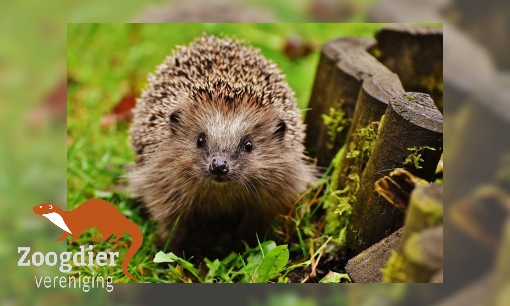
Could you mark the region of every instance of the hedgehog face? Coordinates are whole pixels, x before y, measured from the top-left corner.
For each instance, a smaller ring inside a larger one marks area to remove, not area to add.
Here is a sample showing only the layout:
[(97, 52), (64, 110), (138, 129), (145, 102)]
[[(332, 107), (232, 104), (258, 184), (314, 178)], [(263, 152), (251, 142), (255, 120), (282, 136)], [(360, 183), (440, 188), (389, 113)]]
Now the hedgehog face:
[(216, 184), (235, 183), (242, 184), (251, 179), (258, 174), (268, 176), (276, 170), (272, 167), (282, 167), (273, 161), (279, 160), (285, 149), (284, 141), (286, 128), (285, 122), (279, 118), (277, 111), (269, 106), (264, 109), (254, 106), (245, 106), (240, 108), (234, 103), (230, 104), (221, 102), (195, 103), (189, 103), (190, 109), (174, 110), (170, 116), (170, 128), (172, 132), (172, 140), (182, 144), (186, 143), (186, 147), (194, 156), (193, 162), (188, 165), (190, 173), (194, 173), (197, 180), (207, 180)]

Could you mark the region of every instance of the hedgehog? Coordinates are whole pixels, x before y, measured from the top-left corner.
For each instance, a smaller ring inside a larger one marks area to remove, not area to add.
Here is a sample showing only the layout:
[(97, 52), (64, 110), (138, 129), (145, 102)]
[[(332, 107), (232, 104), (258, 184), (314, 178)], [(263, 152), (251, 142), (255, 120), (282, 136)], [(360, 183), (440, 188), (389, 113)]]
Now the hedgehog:
[(132, 193), (145, 205), (151, 219), (156, 222), (161, 243), (174, 253), (198, 256), (220, 256), (254, 243), (263, 236), (279, 215), (289, 213), (299, 194), (314, 182), (314, 167), (305, 154), (304, 142), (305, 128), (293, 92), (279, 68), (256, 49), (235, 38), (210, 36), (205, 34), (184, 47), (180, 46), (158, 66), (155, 74), (149, 74), (147, 86), (137, 101), (130, 131), (130, 142), (135, 154), (135, 162), (127, 175)]

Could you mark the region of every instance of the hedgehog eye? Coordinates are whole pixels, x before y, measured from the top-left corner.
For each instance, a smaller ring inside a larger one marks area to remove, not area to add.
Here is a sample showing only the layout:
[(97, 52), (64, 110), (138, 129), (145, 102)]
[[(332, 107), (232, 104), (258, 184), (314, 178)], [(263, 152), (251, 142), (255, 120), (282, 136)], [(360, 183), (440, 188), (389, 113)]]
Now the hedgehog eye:
[(52, 205), (50, 203), (49, 208), (50, 209), (52, 209)]
[(197, 147), (200, 148), (204, 147), (206, 142), (206, 139), (204, 134), (202, 134), (204, 133), (200, 134), (197, 140)]
[(249, 153), (250, 152), (252, 151), (253, 145), (252, 147), (252, 142), (248, 140), (244, 142), (244, 150)]

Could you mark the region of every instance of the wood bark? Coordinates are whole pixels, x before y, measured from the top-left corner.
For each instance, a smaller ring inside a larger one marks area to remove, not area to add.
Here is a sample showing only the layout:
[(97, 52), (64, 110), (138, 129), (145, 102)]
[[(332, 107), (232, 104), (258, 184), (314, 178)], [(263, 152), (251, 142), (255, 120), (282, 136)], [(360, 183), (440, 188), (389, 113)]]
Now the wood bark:
[[(378, 73), (390, 73), (392, 72), (366, 51), (375, 45), (375, 40), (368, 38), (344, 37), (329, 41), (323, 46), (309, 104), (309, 109), (306, 115), (305, 122), (307, 126), (305, 145), (310, 155), (317, 157), (317, 165), (321, 167), (328, 167), (331, 161), (340, 148), (344, 145), (353, 115), (360, 88), (364, 79)], [(339, 127), (340, 131), (334, 133), (334, 139), (328, 132), (328, 127), (324, 123), (323, 115), (330, 115), (330, 108), (342, 113), (342, 122)]]
[(432, 179), (441, 155), (443, 146), (442, 121), (442, 115), (427, 94), (409, 92), (401, 94), (392, 98), (381, 123), (377, 140), (361, 180), (358, 196), (352, 206), (352, 212), (347, 229), (347, 247), (350, 258), (354, 256), (391, 234), (403, 225), (404, 214), (395, 207), (391, 205), (375, 191), (374, 184), (382, 177), (397, 168), (404, 168), (413, 174), (428, 181)]
[(348, 178), (351, 173), (355, 173), (361, 178), (371, 153), (371, 142), (376, 142), (370, 136), (362, 133), (362, 129), (371, 129), (374, 133), (373, 137), (377, 136), (378, 123), (388, 107), (389, 100), (393, 97), (404, 92), (402, 85), (397, 75), (392, 73), (380, 73), (364, 80), (357, 102), (355, 111), (346, 142), (346, 149), (342, 161), (341, 168), (338, 179), (338, 186), (345, 186)]
[(354, 283), (377, 283), (382, 281), (382, 274), (381, 269), (384, 268), (393, 251), (396, 250), (400, 242), (402, 234), (402, 229), (399, 229), (391, 235), (349, 260), (346, 266), (346, 271)]
[(408, 24), (391, 24), (384, 27), (376, 34), (377, 46), (371, 49), (371, 53), (375, 55), (384, 65), (399, 76), (406, 91), (411, 91), (428, 93), (442, 112), (443, 104), (443, 28)]

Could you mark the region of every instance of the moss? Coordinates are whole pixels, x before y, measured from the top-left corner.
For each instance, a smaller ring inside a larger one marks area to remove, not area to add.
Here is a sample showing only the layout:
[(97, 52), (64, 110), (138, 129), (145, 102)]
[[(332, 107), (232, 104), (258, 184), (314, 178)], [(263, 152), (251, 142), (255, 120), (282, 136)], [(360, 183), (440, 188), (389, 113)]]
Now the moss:
[(377, 131), (378, 135), (380, 133), (381, 129), (384, 124), (385, 115), (383, 115), (380, 120), (379, 123)]
[(374, 122), (369, 125), (363, 128), (359, 128), (357, 129), (353, 138), (349, 145), (349, 151), (346, 156), (346, 158), (355, 158), (361, 156), (357, 164), (366, 164), (375, 145), (375, 141), (378, 134), (378, 130), (379, 122)]
[(405, 96), (407, 97), (405, 98), (410, 99), (414, 99), (414, 96), (409, 94)]
[(415, 91), (428, 93), (433, 99), (438, 108), (442, 113), (443, 107), (443, 91), (444, 87), (443, 80), (443, 66), (441, 61), (441, 64), (436, 64), (433, 69), (429, 75), (423, 76), (416, 81), (415, 84), (410, 85)]
[(378, 59), (380, 59), (382, 56), (382, 52), (379, 48), (375, 47), (371, 49), (370, 48), (369, 52), (371, 55)]
[(405, 165), (409, 164), (413, 164), (414, 165), (416, 169), (420, 169), (423, 167), (419, 164), (424, 161), (422, 157), (423, 152), (427, 149), (435, 151), (436, 149), (432, 147), (426, 146), (425, 146), (417, 148), (417, 147), (408, 148), (409, 151), (413, 151), (415, 153), (410, 154), (406, 159), (403, 164)]
[(323, 203), (323, 207), (329, 211), (326, 215), (326, 225), (325, 232), (330, 234), (334, 233), (338, 229), (345, 228), (348, 221), (351, 209), (343, 195), (345, 193), (349, 191), (349, 187), (347, 187), (342, 190), (338, 190), (338, 180), (345, 148), (345, 145), (336, 155), (332, 162), (333, 172), (332, 171), (331, 181), (322, 198)]
[(426, 217), (425, 222), (427, 227), (431, 227), (443, 224), (443, 206), (439, 204), (433, 200), (429, 198), (425, 198), (419, 201), (416, 201), (416, 206), (419, 211)]
[(332, 171), (331, 181), (323, 195), (322, 199), (324, 208), (327, 209), (326, 218), (325, 233), (334, 236), (341, 244), (345, 244), (345, 232), (352, 209), (351, 204), (353, 199), (352, 195), (359, 189), (359, 176), (355, 175), (351, 177), (343, 189), (339, 190), (339, 175), (342, 168), (342, 163), (345, 150), (345, 145), (336, 155), (332, 162), (333, 172)]
[(419, 264), (421, 264), (426, 261), (422, 246), (419, 241), (419, 234), (417, 233), (412, 233), (409, 237), (405, 243), (404, 250), (405, 257), (412, 262)]
[[(352, 205), (356, 200), (356, 196), (360, 187), (360, 178), (369, 159), (377, 138), (379, 122), (374, 122), (366, 126), (359, 128), (354, 132), (354, 136), (349, 145), (348, 151), (345, 155), (346, 160), (351, 158), (352, 162), (345, 170), (342, 166), (342, 160), (340, 154), (343, 156), (343, 151), (347, 149), (344, 146), (333, 162), (334, 169), (330, 186), (325, 194), (325, 203), (327, 203), (328, 210), (326, 218), (326, 224), (325, 233), (338, 237), (339, 243), (345, 243), (346, 239), (346, 230), (352, 209)], [(344, 186), (338, 186), (340, 177), (345, 177), (343, 181)], [(341, 175), (342, 168), (346, 172)], [(343, 188), (340, 190), (336, 189)]]
[(333, 190), (337, 190), (338, 188), (338, 183), (339, 173), (341, 169), (342, 162), (345, 149), (345, 144), (337, 153), (332, 161), (332, 166), (333, 168), (331, 181), (329, 189)]
[(382, 280), (383, 283), (406, 283), (407, 281), (405, 270), (406, 263), (404, 258), (394, 251), (393, 250), (391, 255), (387, 262), (385, 267), (381, 269), (382, 275), (383, 275)]
[(420, 87), (425, 89), (427, 93), (434, 93), (432, 92), (442, 93), (443, 91), (443, 86), (442, 77), (439, 77), (435, 72), (431, 75), (422, 77), (422, 78), (418, 80), (418, 84)]
[(329, 128), (327, 133), (330, 138), (328, 143), (326, 145), (329, 150), (333, 149), (335, 144), (336, 139), (338, 134), (344, 130), (349, 126), (351, 120), (348, 118), (346, 118), (344, 111), (340, 108), (336, 109), (331, 107), (329, 110), (329, 114), (323, 114), (322, 117), (324, 124)]

